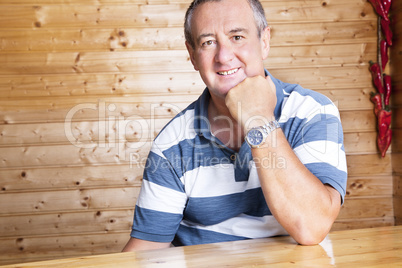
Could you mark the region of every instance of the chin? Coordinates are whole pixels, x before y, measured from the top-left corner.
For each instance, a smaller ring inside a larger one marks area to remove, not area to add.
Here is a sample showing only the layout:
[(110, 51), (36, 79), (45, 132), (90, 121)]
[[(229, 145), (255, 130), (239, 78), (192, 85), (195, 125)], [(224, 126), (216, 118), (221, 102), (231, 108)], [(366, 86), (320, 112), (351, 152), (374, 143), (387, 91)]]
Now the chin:
[(223, 98), (225, 98), (228, 92), (233, 88), (243, 81), (243, 79), (242, 79), (239, 81), (238, 82), (236, 78), (236, 81), (228, 81), (230, 80), (220, 82), (216, 81), (218, 83), (211, 83), (211, 86), (207, 86), (212, 94), (217, 95), (215, 96), (220, 96)]
[(210, 94), (221, 99), (225, 99), (227, 94), (230, 90), (230, 89), (225, 90), (221, 89), (212, 89), (208, 87), (209, 89)]

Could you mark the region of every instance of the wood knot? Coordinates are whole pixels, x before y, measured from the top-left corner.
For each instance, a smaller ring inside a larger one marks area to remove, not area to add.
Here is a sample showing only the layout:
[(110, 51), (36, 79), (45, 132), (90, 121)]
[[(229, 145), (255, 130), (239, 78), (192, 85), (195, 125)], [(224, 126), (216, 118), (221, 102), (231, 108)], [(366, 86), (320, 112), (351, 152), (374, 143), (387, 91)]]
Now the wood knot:
[(75, 63), (78, 63), (80, 60), (80, 55), (81, 57), (80, 53), (78, 53), (75, 59)]

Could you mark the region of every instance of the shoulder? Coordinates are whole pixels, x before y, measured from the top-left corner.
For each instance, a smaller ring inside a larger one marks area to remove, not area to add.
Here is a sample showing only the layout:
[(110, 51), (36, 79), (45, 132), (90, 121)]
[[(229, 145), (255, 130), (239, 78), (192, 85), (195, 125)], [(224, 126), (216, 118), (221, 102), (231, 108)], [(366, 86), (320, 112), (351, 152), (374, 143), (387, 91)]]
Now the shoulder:
[(284, 83), (283, 92), (284, 90), (284, 98), (282, 103), (282, 107), (281, 120), (283, 121), (287, 119), (296, 117), (300, 119), (304, 119), (308, 121), (314, 117), (320, 114), (321, 115), (326, 114), (324, 115), (333, 116), (339, 118), (339, 111), (337, 107), (329, 98), (322, 94), (309, 89), (303, 88), (302, 86), (293, 84), (288, 84)]
[(339, 111), (336, 105), (327, 97), (317, 92), (295, 85), (291, 89), (284, 87), (285, 94), (281, 107), (281, 115), (279, 121), (282, 129), (292, 148), (296, 148), (307, 143), (322, 141), (332, 141), (338, 146), (342, 147), (343, 141), (343, 131)]
[(197, 101), (195, 101), (186, 108), (179, 113), (163, 127), (154, 140), (151, 151), (157, 151), (162, 152), (180, 143), (182, 140), (194, 138), (196, 134), (194, 129), (195, 107)]

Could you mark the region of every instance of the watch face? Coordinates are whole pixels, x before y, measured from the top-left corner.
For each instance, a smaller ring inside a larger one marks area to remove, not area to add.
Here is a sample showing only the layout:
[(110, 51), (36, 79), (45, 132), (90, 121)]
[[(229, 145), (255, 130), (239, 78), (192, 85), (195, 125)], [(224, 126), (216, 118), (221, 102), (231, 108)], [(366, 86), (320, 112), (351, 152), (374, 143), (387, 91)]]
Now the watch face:
[(252, 145), (258, 145), (262, 143), (264, 139), (263, 134), (260, 130), (256, 129), (253, 129), (249, 131), (247, 136), (248, 142)]

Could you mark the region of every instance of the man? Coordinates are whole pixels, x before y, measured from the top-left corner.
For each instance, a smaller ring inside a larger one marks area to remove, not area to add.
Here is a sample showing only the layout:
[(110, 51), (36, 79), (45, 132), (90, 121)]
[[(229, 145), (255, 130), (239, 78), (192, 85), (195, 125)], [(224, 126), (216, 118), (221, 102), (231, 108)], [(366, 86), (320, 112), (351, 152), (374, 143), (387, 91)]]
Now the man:
[(263, 62), (269, 54), (270, 29), (267, 25), (264, 12), (258, 0), (195, 0), (187, 11), (185, 24), (186, 44), (193, 66), (200, 74), (207, 87), (199, 99), (178, 115), (164, 128), (155, 140), (148, 158), (142, 188), (136, 206), (132, 233), (124, 251), (164, 248), (174, 245), (188, 245), (290, 234), (299, 244), (312, 245), (321, 242), (330, 229), (339, 212), (345, 192), (347, 174), (342, 132), (338, 110), (326, 97), (297, 85), (288, 84), (275, 79), (264, 69)]

